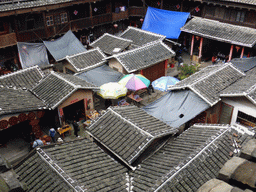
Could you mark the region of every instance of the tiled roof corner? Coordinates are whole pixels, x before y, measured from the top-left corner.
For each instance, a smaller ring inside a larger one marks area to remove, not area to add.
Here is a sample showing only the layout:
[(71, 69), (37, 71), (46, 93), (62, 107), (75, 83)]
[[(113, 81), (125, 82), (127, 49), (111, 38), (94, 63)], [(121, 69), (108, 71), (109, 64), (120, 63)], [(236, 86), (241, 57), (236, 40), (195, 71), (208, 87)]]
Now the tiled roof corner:
[(140, 108), (133, 106), (124, 106), (122, 107), (112, 107), (108, 108), (105, 114), (100, 117), (93, 123), (89, 126), (87, 130), (91, 136), (95, 138), (99, 142), (103, 145), (125, 163), (127, 164), (127, 166), (134, 170), (136, 168), (131, 165), (147, 147), (151, 144), (154, 139), (159, 138), (163, 136), (169, 135), (173, 135), (179, 131), (171, 127), (159, 120), (148, 114)]
[(244, 76), (246, 75), (238, 69), (231, 64), (233, 63), (224, 63), (226, 64), (221, 64), (217, 65), (209, 66), (199, 71), (174, 85), (169, 86), (168, 90), (178, 90), (187, 88), (192, 90), (193, 91), (211, 106), (215, 105), (220, 99), (220, 94), (222, 90), (223, 90)]
[(161, 41), (155, 41), (142, 46), (137, 48), (117, 54), (111, 56), (105, 59), (114, 58), (116, 58), (120, 63), (126, 70), (129, 74), (130, 73), (146, 68), (163, 61), (170, 58), (176, 53), (165, 44)]
[[(90, 46), (95, 48), (98, 47), (104, 52), (107, 54), (112, 55), (116, 53), (120, 52), (127, 48), (133, 41), (131, 40), (116, 36), (106, 33), (103, 34), (103, 35), (96, 40), (90, 44)], [(114, 50), (117, 49), (119, 50)]]
[(106, 58), (106, 56), (97, 46), (97, 48), (89, 50), (85, 52), (70, 56), (66, 56), (66, 58), (71, 65), (79, 72), (84, 71), (86, 71), (104, 64), (107, 61), (104, 61), (104, 58)]
[(134, 27), (128, 26), (128, 27), (124, 32), (120, 34), (120, 37), (127, 39), (128, 39), (132, 40), (134, 45), (141, 46), (151, 42), (159, 40), (162, 41), (167, 37), (159, 34), (158, 34), (147, 31)]
[(12, 88), (27, 89), (31, 89), (39, 83), (43, 78), (45, 76), (40, 67), (36, 65), (37, 66), (30, 67), (25, 69), (21, 69), (15, 72), (10, 73), (2, 76), (0, 76), (0, 86), (5, 87)]

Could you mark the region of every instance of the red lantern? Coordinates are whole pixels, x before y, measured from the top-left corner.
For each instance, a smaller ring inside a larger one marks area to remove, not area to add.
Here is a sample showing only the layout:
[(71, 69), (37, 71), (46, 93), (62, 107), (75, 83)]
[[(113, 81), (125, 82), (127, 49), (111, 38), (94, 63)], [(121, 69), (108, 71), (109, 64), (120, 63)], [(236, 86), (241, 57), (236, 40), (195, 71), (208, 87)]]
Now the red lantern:
[(114, 27), (117, 28), (118, 26), (118, 24), (114, 24)]
[(142, 18), (141, 17), (140, 22), (143, 22), (145, 20)]

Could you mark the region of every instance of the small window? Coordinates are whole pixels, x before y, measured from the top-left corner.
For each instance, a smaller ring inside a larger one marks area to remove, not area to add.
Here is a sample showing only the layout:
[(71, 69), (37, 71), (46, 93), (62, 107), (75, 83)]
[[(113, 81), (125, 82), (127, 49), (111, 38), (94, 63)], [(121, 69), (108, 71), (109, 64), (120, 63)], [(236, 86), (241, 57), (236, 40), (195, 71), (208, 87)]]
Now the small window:
[(67, 13), (62, 13), (61, 15), (60, 13), (61, 19), (61, 23), (64, 24), (62, 23), (67, 23), (68, 22)]
[(46, 16), (46, 24), (47, 26), (51, 26), (54, 25), (53, 16), (52, 15), (50, 16)]
[(27, 21), (27, 30), (33, 29), (35, 25), (35, 23), (34, 19), (30, 19), (28, 20)]
[(237, 13), (236, 21), (239, 22), (244, 22), (245, 18), (245, 12), (239, 11)]
[(0, 22), (0, 30), (1, 32), (4, 31), (4, 26), (3, 22)]
[(256, 118), (247, 114), (244, 113), (240, 111), (238, 111), (238, 113), (236, 123), (240, 124), (247, 127), (255, 127), (256, 125)]

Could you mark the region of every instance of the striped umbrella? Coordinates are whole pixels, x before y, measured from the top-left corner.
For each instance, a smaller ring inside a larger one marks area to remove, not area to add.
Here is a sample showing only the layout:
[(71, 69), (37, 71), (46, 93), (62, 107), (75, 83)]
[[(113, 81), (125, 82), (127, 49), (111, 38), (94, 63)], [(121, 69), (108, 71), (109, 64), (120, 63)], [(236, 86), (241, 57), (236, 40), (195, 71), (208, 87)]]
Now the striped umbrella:
[(150, 80), (149, 80), (145, 77), (142, 75), (138, 74), (134, 75), (136, 74), (127, 74), (129, 75), (125, 75), (118, 83), (125, 86), (126, 88), (130, 90), (135, 91), (146, 88), (150, 85)]

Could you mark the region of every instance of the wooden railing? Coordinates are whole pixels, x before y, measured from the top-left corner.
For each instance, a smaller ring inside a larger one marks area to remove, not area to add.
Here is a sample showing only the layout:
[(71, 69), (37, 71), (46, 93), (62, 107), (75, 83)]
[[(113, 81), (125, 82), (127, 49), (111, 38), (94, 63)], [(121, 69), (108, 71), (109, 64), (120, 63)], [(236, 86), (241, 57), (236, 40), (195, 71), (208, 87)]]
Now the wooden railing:
[(129, 16), (145, 16), (147, 10), (146, 7), (129, 7), (128, 11), (129, 9)]
[(128, 19), (129, 15), (128, 9), (127, 11), (116, 13), (112, 13), (112, 20), (113, 22), (118, 21), (124, 19)]
[(12, 33), (8, 34), (0, 35), (0, 48), (2, 48), (10, 46), (16, 45), (17, 43), (16, 33)]

